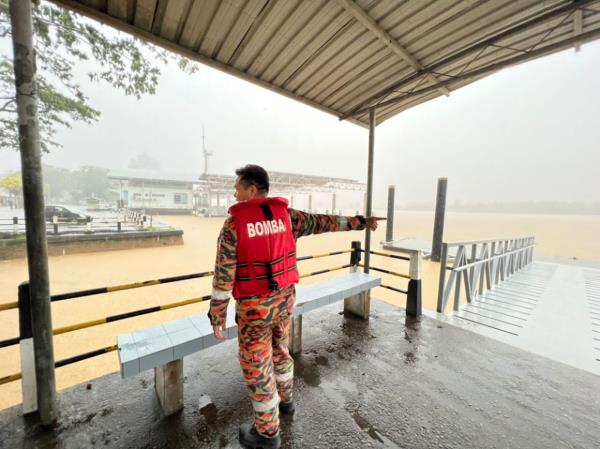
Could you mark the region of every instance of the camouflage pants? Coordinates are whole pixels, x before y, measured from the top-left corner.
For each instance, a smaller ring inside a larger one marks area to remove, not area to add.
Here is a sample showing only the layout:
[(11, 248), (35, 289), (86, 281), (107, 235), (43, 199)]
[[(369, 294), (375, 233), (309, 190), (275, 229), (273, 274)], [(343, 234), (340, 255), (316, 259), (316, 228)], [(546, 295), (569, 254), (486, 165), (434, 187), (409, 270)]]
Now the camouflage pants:
[(277, 433), (279, 426), (278, 404), (280, 400), (286, 402), (292, 401), (293, 374), (293, 360), (290, 356), (288, 346), (290, 325), (295, 298), (295, 289), (292, 285), (267, 298), (255, 298), (238, 300), (236, 310), (238, 325), (239, 359), (254, 411), (256, 429), (260, 434), (271, 435)]

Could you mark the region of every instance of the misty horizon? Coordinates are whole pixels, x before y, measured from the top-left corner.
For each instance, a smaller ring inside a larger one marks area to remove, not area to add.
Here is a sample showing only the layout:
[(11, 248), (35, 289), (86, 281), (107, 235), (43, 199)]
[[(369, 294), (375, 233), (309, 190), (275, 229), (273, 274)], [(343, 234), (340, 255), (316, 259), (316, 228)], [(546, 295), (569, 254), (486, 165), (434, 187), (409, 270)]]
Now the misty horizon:
[[(397, 204), (434, 202), (437, 177), (448, 176), (448, 202), (507, 203), (523, 201), (594, 202), (600, 189), (600, 180), (596, 174), (600, 160), (599, 143), (600, 91), (595, 89), (600, 66), (600, 41), (582, 45), (578, 53), (572, 49), (501, 71), (452, 93), (406, 111), (378, 126), (375, 133), (374, 207), (385, 207), (388, 185), (396, 185)], [(90, 125), (75, 123), (72, 129), (60, 129), (55, 139), (64, 146), (43, 156), (44, 164), (71, 169), (86, 165), (115, 169), (127, 167), (132, 158), (144, 152), (160, 162), (160, 170), (202, 174), (204, 165), (202, 154), (202, 126), (206, 134), (206, 148), (214, 154), (208, 161), (209, 173), (230, 174), (247, 163), (258, 163), (269, 170), (354, 179), (366, 183), (368, 130), (204, 66), (194, 75), (188, 75), (171, 65), (164, 68), (157, 94), (137, 100), (123, 95), (105, 84), (91, 84), (83, 74), (91, 67), (82, 67), (79, 81), (90, 98), (90, 103), (102, 112), (99, 122)], [(0, 173), (19, 170), (19, 154), (4, 148), (0, 153)], [(0, 50), (12, 54), (5, 38)]]

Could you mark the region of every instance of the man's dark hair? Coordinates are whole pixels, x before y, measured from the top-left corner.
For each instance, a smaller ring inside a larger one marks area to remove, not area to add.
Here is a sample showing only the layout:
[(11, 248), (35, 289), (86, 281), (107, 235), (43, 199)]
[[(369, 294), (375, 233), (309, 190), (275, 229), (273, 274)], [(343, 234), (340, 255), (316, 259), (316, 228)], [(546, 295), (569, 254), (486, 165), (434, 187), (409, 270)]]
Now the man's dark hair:
[(240, 177), (240, 181), (247, 187), (251, 185), (255, 185), (258, 191), (264, 193), (268, 193), (269, 189), (269, 180), (268, 173), (261, 167), (257, 165), (249, 164), (235, 171), (236, 175)]

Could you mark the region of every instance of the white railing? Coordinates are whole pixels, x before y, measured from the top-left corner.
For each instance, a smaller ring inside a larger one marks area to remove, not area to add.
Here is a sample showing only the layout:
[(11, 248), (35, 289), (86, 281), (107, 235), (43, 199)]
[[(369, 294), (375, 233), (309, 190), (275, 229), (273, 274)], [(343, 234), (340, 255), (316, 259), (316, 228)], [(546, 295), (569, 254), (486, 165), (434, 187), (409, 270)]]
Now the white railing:
[[(471, 302), (474, 297), (492, 288), (532, 262), (535, 243), (535, 237), (526, 237), (522, 238), (500, 239), (443, 243), (440, 261), (440, 270), (437, 311), (444, 314), (449, 298), (453, 292), (454, 300), (453, 308), (456, 312), (460, 306), (462, 296), (461, 291), (464, 286), (466, 302)], [(453, 258), (453, 265), (448, 267), (448, 263)], [(446, 271), (451, 272), (446, 281)]]

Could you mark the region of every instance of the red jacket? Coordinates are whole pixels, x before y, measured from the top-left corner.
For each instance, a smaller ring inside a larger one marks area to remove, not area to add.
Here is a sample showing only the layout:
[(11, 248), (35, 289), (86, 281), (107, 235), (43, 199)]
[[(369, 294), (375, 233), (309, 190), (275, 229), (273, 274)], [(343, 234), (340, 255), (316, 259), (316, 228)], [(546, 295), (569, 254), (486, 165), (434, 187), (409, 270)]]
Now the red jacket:
[(274, 197), (256, 199), (238, 203), (228, 209), (234, 220), (237, 237), (236, 257), (237, 261), (236, 277), (232, 293), (234, 298), (259, 295), (267, 296), (273, 292), (298, 282), (299, 278), (296, 262), (296, 243), (292, 232), (287, 199)]

